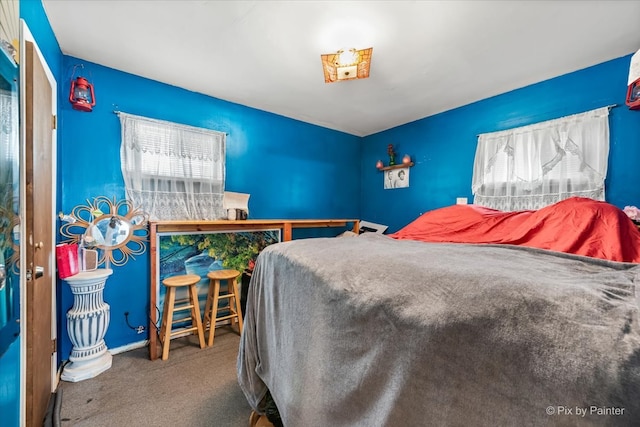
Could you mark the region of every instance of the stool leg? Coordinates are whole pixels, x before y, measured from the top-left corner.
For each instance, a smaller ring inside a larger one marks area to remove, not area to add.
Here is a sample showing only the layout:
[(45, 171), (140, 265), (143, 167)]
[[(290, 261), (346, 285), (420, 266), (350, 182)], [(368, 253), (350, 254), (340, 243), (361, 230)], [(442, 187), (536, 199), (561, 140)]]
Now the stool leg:
[(192, 306), (191, 311), (192, 323), (195, 322), (200, 346), (201, 350), (205, 345), (204, 336), (198, 297), (197, 293), (196, 284), (189, 286), (190, 301)]
[(205, 307), (203, 315), (203, 331), (206, 333), (208, 329), (208, 324), (211, 325), (211, 309), (213, 298), (213, 293), (214, 289), (213, 282), (210, 278), (210, 282), (206, 300)]
[(166, 323), (168, 315), (168, 307), (167, 302), (169, 290), (170, 289), (166, 288), (165, 299), (165, 304), (164, 304), (162, 313), (161, 318), (161, 327), (159, 333), (159, 340), (162, 346), (164, 338), (166, 330)]
[(211, 279), (213, 283), (213, 289), (212, 302), (209, 315), (210, 321), (209, 333), (208, 337), (208, 341), (207, 345), (212, 347), (215, 333), (215, 327), (217, 315), (218, 303), (218, 299), (220, 288), (220, 280)]
[(242, 333), (243, 325), (243, 321), (240, 300), (240, 295), (238, 285), (237, 278), (233, 278), (231, 285), (233, 290), (234, 295), (233, 299), (234, 299), (236, 318), (238, 325), (238, 329), (240, 336)]
[(222, 295), (230, 295), (230, 297), (226, 298), (227, 302), (226, 310), (228, 310), (231, 316), (229, 319), (229, 325), (232, 329), (236, 320), (235, 314), (236, 316), (235, 307), (235, 303), (234, 301), (235, 295), (233, 291), (233, 285), (231, 279), (226, 279), (226, 293)]
[(171, 287), (167, 287), (167, 292), (164, 303), (163, 313), (162, 336), (162, 354), (161, 359), (166, 360), (168, 359), (171, 336), (173, 318), (173, 314), (175, 301), (175, 288)]

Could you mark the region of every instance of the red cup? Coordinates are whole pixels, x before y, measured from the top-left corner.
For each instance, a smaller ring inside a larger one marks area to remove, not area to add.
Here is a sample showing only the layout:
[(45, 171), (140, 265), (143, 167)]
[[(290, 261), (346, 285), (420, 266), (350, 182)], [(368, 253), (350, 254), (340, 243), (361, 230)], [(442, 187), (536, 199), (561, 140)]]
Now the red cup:
[(79, 273), (78, 246), (76, 242), (71, 244), (60, 244), (56, 245), (56, 256), (58, 275), (61, 280)]

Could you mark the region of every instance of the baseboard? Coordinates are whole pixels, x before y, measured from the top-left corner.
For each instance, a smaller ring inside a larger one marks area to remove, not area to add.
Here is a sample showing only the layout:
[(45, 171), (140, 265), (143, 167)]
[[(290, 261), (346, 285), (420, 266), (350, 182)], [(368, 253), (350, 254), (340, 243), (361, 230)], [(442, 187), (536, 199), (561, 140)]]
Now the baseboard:
[(149, 340), (144, 340), (142, 341), (136, 342), (122, 346), (114, 348), (110, 348), (108, 351), (113, 355), (114, 355), (128, 351), (129, 351), (148, 346), (149, 342)]
[(55, 386), (55, 388), (56, 390), (61, 380), (61, 375), (63, 371), (64, 366), (67, 361), (62, 361), (62, 363), (58, 367), (56, 373)]
[[(149, 345), (149, 339), (137, 342), (114, 348), (109, 348), (108, 351), (113, 355), (133, 350), (144, 347)], [(216, 327), (230, 325), (231, 323), (230, 319), (227, 320), (216, 322)], [(170, 339), (172, 339), (193, 334), (193, 332), (186, 332), (183, 334), (177, 334)]]

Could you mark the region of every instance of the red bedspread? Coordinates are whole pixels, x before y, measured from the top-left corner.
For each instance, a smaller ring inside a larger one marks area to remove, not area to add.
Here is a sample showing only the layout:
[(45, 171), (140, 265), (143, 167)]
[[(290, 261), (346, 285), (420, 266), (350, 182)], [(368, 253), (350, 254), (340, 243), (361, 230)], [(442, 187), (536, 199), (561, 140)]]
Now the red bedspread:
[(608, 203), (585, 198), (574, 197), (535, 211), (504, 212), (473, 205), (456, 205), (427, 212), (397, 232), (390, 235), (391, 238), (417, 240), (428, 242), (485, 243), (520, 245), (563, 252), (616, 261), (640, 263), (640, 233), (637, 228), (622, 210)]

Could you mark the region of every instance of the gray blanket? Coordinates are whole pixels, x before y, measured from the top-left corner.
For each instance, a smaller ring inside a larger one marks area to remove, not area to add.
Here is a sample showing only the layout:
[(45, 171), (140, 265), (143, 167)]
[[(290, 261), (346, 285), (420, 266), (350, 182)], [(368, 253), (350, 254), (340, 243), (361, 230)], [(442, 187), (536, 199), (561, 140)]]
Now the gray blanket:
[(449, 244), (394, 240), (388, 237), (369, 233), (358, 237), (297, 240), (269, 246), (259, 255), (251, 282), (238, 361), (238, 380), (252, 408), (262, 412), (265, 393), (270, 390), (286, 427), (385, 426), (537, 426), (640, 425), (640, 341), (636, 290), (639, 266), (514, 246)]

